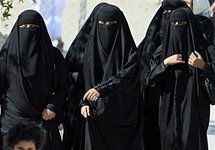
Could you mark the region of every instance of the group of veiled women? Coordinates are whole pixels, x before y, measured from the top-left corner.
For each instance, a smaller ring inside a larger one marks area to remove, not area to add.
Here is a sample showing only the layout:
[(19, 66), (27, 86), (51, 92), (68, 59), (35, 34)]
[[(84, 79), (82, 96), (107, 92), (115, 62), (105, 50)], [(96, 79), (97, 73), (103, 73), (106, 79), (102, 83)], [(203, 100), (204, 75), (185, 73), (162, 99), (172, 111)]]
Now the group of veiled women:
[[(128, 24), (122, 11), (116, 6), (106, 3), (101, 3), (96, 6), (70, 46), (65, 59), (57, 48), (53, 47), (42, 17), (36, 11), (28, 10), (21, 13), (0, 52), (0, 73), (1, 133), (3, 142), (8, 130), (20, 122), (29, 121), (37, 123), (47, 131), (46, 140), (43, 150), (204, 150), (208, 150), (207, 135), (207, 129), (209, 124), (210, 108), (209, 98), (204, 88), (204, 82), (205, 78), (213, 79), (215, 75), (215, 49), (210, 38), (213, 30), (206, 30), (211, 24), (207, 17), (194, 15), (192, 10), (183, 0), (164, 0), (151, 22), (144, 39), (137, 48), (130, 31)], [(62, 142), (58, 130), (59, 123), (63, 123), (64, 131)]]

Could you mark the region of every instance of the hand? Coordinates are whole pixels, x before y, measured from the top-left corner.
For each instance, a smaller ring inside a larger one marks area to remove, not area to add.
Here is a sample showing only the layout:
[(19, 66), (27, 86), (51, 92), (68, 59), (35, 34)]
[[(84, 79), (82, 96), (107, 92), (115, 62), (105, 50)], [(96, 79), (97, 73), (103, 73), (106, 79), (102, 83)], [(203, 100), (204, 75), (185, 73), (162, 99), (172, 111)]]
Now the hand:
[(174, 54), (174, 55), (167, 57), (164, 61), (165, 68), (166, 67), (170, 66), (168, 65), (172, 65), (184, 63), (186, 62), (182, 60), (182, 55), (180, 54)]
[(205, 63), (201, 55), (196, 51), (195, 50), (195, 54), (193, 51), (189, 57), (189, 58), (188, 62), (190, 66), (191, 64), (191, 66), (201, 69), (202, 71), (205, 65)]
[(100, 94), (96, 89), (92, 88), (86, 92), (83, 98), (83, 100), (87, 100), (96, 101), (100, 95)]
[(89, 106), (86, 105), (81, 108), (81, 113), (84, 118), (88, 118), (86, 117), (90, 116), (90, 111)]
[(215, 3), (214, 1), (209, 10), (210, 17), (213, 17), (213, 13), (215, 12)]
[(45, 108), (42, 113), (42, 118), (47, 121), (48, 120), (50, 120), (54, 118), (56, 114), (56, 113), (47, 108)]

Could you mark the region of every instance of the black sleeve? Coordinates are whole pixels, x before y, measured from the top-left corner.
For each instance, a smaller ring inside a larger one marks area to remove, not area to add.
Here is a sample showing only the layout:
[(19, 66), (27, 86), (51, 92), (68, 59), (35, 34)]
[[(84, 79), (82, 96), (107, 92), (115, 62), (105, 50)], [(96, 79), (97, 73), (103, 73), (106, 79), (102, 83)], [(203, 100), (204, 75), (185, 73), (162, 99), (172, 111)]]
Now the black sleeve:
[(164, 63), (160, 61), (160, 56), (162, 51), (161, 47), (158, 47), (158, 48), (153, 55), (150, 61), (150, 69), (147, 73), (145, 79), (146, 77), (146, 84), (149, 86), (153, 87), (158, 83), (165, 77), (167, 76), (165, 75), (169, 73), (169, 69), (165, 67)]
[(53, 83), (54, 87), (53, 86), (54, 91), (52, 97), (50, 101), (50, 105), (49, 103), (47, 107), (48, 108), (56, 112), (56, 111), (60, 111), (64, 105), (66, 100), (67, 94), (68, 96), (69, 84), (68, 73), (68, 69), (66, 65), (66, 63), (63, 56), (60, 51), (56, 48), (53, 48), (54, 52), (54, 59), (55, 57), (54, 66), (54, 85)]
[(126, 90), (131, 84), (139, 79), (138, 65), (138, 59), (137, 52), (135, 51), (129, 55), (129, 60), (122, 68), (119, 72), (119, 73), (114, 76), (111, 77), (106, 81), (99, 84), (94, 87), (100, 94), (101, 97), (110, 95), (112, 93), (117, 93), (115, 92)]
[(5, 92), (6, 82), (5, 73), (5, 69), (6, 55), (7, 51), (6, 53), (6, 49), (2, 48), (2, 50), (0, 52), (0, 106), (2, 103), (2, 99)]
[(206, 53), (205, 66), (203, 69), (204, 76), (208, 78), (212, 78), (210, 79), (214, 78), (215, 74), (215, 47), (212, 45), (211, 45), (206, 49)]

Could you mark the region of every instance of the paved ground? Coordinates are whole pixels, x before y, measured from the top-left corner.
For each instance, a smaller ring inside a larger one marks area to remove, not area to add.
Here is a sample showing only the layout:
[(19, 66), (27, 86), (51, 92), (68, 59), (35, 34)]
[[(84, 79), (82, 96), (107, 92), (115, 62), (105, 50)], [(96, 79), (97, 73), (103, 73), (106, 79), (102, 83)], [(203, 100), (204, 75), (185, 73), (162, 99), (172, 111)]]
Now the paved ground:
[(211, 108), (211, 112), (210, 123), (208, 131), (208, 138), (209, 146), (209, 150), (215, 150), (215, 106), (212, 106)]

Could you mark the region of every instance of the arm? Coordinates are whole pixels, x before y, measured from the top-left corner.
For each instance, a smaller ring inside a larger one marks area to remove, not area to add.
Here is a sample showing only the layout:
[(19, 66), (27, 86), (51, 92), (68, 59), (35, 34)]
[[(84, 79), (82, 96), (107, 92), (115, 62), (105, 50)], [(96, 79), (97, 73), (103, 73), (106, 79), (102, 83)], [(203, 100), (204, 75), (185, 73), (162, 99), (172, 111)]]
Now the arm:
[(115, 75), (111, 77), (107, 80), (99, 84), (94, 87), (95, 90), (98, 91), (99, 95), (100, 96), (102, 97), (107, 96), (113, 93), (117, 93), (117, 92), (126, 90), (132, 83), (136, 81), (135, 79), (139, 78), (138, 65), (138, 60), (136, 51), (132, 51), (134, 52), (129, 55), (128, 62), (123, 65), (121, 70)]
[(165, 76), (171, 72), (170, 68), (168, 67), (176, 64), (183, 63), (185, 62), (182, 60), (182, 55), (178, 54), (175, 54), (166, 58), (162, 61), (161, 60), (162, 49), (162, 45), (160, 45), (153, 54), (151, 59), (150, 62), (150, 68), (146, 75), (145, 76), (146, 84), (153, 87), (158, 83), (164, 78), (167, 77)]
[(149, 72), (148, 72), (146, 76), (147, 84), (154, 86), (156, 83), (157, 82), (161, 81), (170, 71), (168, 68), (169, 66), (173, 66), (177, 64), (182, 64), (186, 62), (182, 60), (182, 55), (180, 54), (175, 54), (170, 56), (166, 58), (165, 58), (163, 62), (159, 63), (160, 55), (161, 51), (159, 52), (160, 51), (154, 53), (153, 58), (151, 61), (151, 68)]
[(68, 76), (68, 72), (65, 61), (61, 53), (58, 49), (54, 48), (55, 61), (54, 74), (54, 92), (51, 98), (50, 102), (47, 106), (48, 109), (53, 111), (56, 112), (61, 112), (63, 107), (65, 103), (66, 98), (68, 94), (69, 85), (68, 83), (69, 81)]

